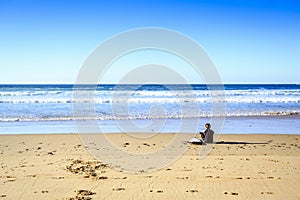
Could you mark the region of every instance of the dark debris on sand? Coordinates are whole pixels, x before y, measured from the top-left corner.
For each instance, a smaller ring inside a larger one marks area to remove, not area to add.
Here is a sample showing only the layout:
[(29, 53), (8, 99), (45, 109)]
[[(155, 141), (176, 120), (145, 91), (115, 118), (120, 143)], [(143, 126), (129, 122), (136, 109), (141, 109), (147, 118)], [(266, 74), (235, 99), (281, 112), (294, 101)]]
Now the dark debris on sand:
[(104, 164), (99, 161), (86, 161), (80, 160), (76, 159), (78, 160), (73, 160), (71, 164), (67, 166), (66, 167), (67, 171), (69, 171), (74, 174), (84, 175), (82, 176), (85, 178), (101, 179), (103, 180), (108, 178), (104, 176), (101, 174), (105, 173), (108, 168), (108, 164)]
[(74, 197), (68, 198), (68, 200), (92, 200), (92, 197), (90, 197), (94, 195), (97, 193), (87, 190), (79, 189), (81, 190), (74, 191), (76, 192), (76, 196)]

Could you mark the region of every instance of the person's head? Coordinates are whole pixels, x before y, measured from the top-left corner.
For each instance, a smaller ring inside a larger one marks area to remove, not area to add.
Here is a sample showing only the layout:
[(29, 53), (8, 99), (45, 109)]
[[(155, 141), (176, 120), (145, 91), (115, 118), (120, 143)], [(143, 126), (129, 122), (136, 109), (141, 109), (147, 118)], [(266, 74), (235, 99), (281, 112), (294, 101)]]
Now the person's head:
[(210, 123), (206, 123), (205, 125), (206, 129), (209, 129), (211, 127)]

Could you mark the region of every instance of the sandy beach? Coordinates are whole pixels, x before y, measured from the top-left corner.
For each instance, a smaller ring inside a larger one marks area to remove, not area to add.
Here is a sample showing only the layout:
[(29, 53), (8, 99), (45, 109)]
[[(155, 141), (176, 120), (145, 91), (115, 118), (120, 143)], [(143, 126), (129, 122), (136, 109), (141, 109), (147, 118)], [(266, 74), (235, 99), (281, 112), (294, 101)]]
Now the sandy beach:
[[(74, 134), (54, 135), (0, 135), (0, 199), (300, 199), (300, 135), (220, 135), (219, 144), (212, 145), (212, 151), (206, 156), (202, 158), (198, 154), (204, 146), (185, 144), (188, 150), (175, 162), (161, 169), (150, 172), (126, 172), (94, 158), (87, 150), (78, 135)], [(124, 140), (124, 135), (118, 134), (111, 134), (107, 137), (113, 137), (120, 143), (120, 149), (127, 151), (133, 150), (146, 152), (150, 149), (165, 148), (159, 144), (173, 135), (171, 134), (160, 134), (150, 141), (146, 139), (135, 140), (128, 137)]]

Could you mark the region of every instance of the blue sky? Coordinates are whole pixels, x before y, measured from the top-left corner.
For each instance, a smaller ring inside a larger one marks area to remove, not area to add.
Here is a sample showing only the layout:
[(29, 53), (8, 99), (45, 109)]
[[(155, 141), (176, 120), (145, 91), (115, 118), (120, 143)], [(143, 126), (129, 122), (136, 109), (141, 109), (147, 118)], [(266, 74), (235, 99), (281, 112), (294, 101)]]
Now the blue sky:
[(112, 36), (128, 29), (147, 27), (161, 27), (175, 30), (187, 35), (200, 44), (207, 52), (214, 62), (224, 83), (299, 83), (300, 65), (300, 3), (296, 1), (283, 0), (223, 1), (219, 0), (193, 1), (162, 0), (144, 1), (60, 1), (56, 0), (48, 1), (28, 1), (0, 0), (0, 83), (74, 83), (81, 66), (92, 50), (103, 41)]

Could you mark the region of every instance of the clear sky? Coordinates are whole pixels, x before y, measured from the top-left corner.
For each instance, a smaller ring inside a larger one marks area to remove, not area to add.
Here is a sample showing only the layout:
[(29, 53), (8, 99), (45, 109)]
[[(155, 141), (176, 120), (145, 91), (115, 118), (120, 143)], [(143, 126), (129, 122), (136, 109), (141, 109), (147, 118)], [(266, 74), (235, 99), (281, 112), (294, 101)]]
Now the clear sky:
[(0, 83), (74, 83), (80, 68), (82, 64), (92, 50), (104, 40), (120, 32), (135, 28), (150, 27), (161, 27), (176, 30), (191, 37), (205, 49), (214, 62), (222, 78), (225, 83), (300, 83), (300, 1), (282, 0), (237, 0), (233, 1), (221, 0), (207, 0), (203, 1), (179, 0), (99, 1), (70, 1), (54, 0), (44, 1), (22, 0), (18, 1), (10, 0), (0, 0)]

